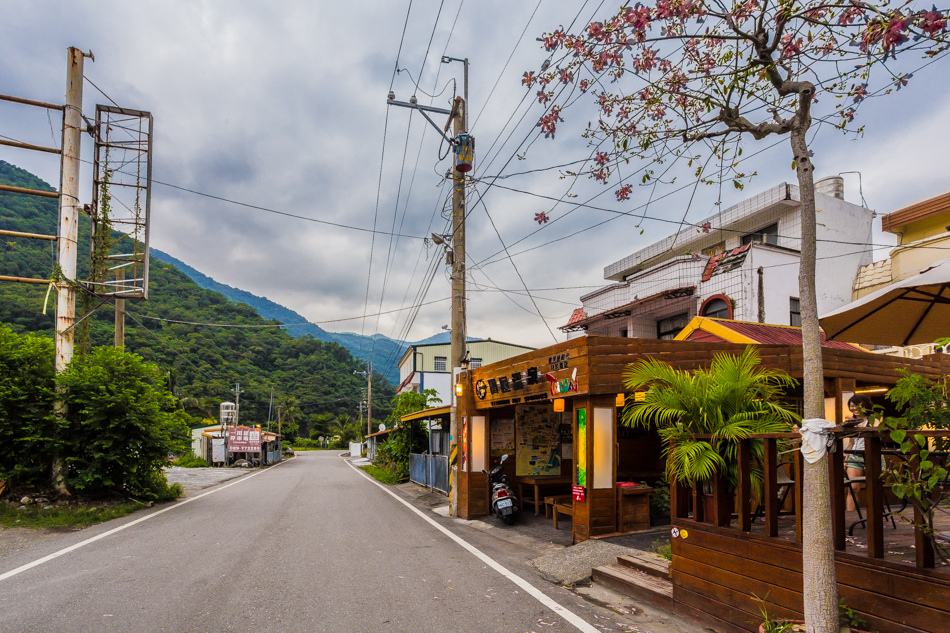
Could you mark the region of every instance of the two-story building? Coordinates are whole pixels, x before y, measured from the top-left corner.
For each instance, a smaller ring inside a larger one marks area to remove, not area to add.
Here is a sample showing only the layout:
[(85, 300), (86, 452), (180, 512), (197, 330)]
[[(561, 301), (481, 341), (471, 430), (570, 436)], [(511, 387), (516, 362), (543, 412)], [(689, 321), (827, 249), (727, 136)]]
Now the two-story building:
[[(448, 361), (451, 347), (449, 343), (411, 345), (406, 349), (399, 362), (400, 376), (400, 384), (397, 390), (397, 394), (409, 391), (421, 392), (427, 389), (435, 389), (444, 405), (451, 404), (453, 393), (452, 369)], [(535, 348), (496, 341), (489, 338), (484, 340), (471, 340), (466, 344), (469, 360), (469, 368), (473, 369), (531, 351)]]
[[(801, 326), (798, 280), (801, 244), (801, 218), (798, 186), (782, 183), (666, 238), (604, 267), (604, 277), (613, 283), (581, 297), (582, 307), (575, 310), (567, 324), (559, 328), (571, 337), (583, 334), (672, 340), (696, 315), (770, 324)], [(872, 260), (872, 211), (844, 200), (843, 178), (831, 177), (816, 182), (817, 250), (816, 278), (822, 281), (816, 287), (819, 314), (851, 302), (855, 271)]]
[[(882, 230), (896, 235), (899, 243), (891, 250), (887, 259), (860, 266), (853, 287), (853, 299), (857, 300), (888, 285), (911, 277), (936, 262), (950, 257), (950, 191), (916, 203), (883, 216), (880, 221)], [(916, 358), (920, 358), (935, 351), (935, 343), (897, 347), (884, 347), (873, 350), (878, 353)]]

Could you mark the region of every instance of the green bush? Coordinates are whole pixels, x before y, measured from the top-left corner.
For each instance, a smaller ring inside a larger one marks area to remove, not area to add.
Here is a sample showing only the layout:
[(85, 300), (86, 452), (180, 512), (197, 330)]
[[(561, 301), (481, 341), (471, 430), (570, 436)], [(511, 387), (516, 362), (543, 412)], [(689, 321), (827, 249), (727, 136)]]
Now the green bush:
[(174, 461), (173, 465), (185, 468), (202, 468), (211, 466), (206, 460), (189, 452), (180, 457)]
[(169, 464), (168, 454), (188, 451), (189, 416), (176, 408), (176, 400), (168, 389), (165, 377), (156, 366), (146, 363), (139, 356), (109, 347), (100, 347), (83, 357), (77, 357), (57, 380), (67, 395), (66, 424), (60, 434), (66, 448), (67, 484), (73, 489), (93, 494), (116, 489), (138, 498), (162, 499), (171, 494), (161, 469)]
[(54, 346), (52, 341), (32, 334), (17, 335), (5, 326), (0, 326), (0, 447), (0, 478), (24, 485), (39, 485), (48, 481), (53, 454), (57, 446), (56, 436), (57, 432), (53, 411), (55, 396), (54, 381)]

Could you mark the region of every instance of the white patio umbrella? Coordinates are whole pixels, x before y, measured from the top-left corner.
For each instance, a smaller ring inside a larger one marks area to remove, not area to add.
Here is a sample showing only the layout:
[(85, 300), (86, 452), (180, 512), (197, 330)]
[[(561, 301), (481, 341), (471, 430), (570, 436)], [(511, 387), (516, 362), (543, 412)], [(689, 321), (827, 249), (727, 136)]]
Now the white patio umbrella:
[(820, 317), (820, 324), (829, 340), (881, 345), (906, 345), (931, 343), (938, 339), (950, 336), (950, 259), (944, 259), (910, 277), (890, 285)]

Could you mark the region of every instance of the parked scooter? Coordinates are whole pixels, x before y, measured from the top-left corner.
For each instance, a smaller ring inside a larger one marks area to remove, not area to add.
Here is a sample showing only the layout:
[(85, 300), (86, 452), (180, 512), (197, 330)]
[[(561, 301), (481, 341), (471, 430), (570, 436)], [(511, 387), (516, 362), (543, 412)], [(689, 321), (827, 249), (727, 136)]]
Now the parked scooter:
[(519, 509), (518, 500), (511, 487), (509, 487), (507, 477), (500, 472), (508, 455), (503, 455), (499, 464), (488, 472), (488, 480), (491, 491), (490, 512), (500, 518), (508, 525), (513, 524)]

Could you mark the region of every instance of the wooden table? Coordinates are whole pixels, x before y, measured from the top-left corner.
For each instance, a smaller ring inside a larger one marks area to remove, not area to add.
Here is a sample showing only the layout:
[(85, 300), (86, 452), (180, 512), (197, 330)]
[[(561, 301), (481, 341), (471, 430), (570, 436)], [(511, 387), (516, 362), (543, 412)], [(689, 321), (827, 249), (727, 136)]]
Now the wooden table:
[[(525, 503), (534, 503), (534, 515), (539, 516), (539, 509), (541, 502), (541, 495), (540, 488), (547, 486), (559, 486), (563, 488), (569, 486), (572, 482), (572, 477), (569, 475), (550, 475), (546, 476), (517, 476), (516, 481), (518, 485), (519, 493), (519, 498), (523, 507)], [(524, 491), (524, 486), (533, 486), (534, 490), (533, 499), (525, 496)]]

